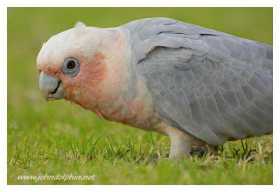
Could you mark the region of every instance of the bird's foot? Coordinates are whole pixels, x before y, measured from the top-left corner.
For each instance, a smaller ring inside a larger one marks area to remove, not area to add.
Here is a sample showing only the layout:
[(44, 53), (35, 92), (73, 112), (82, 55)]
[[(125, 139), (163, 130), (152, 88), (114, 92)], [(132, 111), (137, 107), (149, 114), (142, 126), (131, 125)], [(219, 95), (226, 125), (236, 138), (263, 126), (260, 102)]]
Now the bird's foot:
[(210, 155), (217, 155), (217, 147), (215, 146), (206, 145), (204, 146), (193, 146), (190, 153), (193, 157), (194, 156), (202, 157), (207, 154)]

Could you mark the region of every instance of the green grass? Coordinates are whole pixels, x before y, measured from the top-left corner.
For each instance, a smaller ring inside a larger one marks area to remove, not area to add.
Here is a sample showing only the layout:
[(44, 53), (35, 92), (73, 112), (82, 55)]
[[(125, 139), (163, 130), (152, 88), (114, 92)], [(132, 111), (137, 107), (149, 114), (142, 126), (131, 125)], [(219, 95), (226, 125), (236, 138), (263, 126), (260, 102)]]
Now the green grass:
[[(242, 141), (230, 142), (221, 147), (217, 156), (194, 157), (175, 161), (167, 159), (169, 148), (169, 139), (156, 133), (146, 132), (120, 124), (106, 121), (98, 118), (92, 113), (65, 101), (57, 101), (48, 103), (42, 98), (37, 85), (37, 72), (35, 64), (35, 59), (43, 41), (47, 40), (50, 36), (73, 26), (76, 21), (82, 21), (89, 25), (105, 27), (115, 26), (137, 18), (156, 16), (166, 16), (212, 28), (244, 37), (272, 44), (272, 9), (268, 8), (125, 8), (16, 8), (8, 8), (8, 156), (8, 184), (131, 184), (272, 184), (272, 136), (266, 136)], [(95, 181), (25, 181), (16, 179), (21, 175), (65, 175), (63, 174), (82, 175), (96, 175)]]

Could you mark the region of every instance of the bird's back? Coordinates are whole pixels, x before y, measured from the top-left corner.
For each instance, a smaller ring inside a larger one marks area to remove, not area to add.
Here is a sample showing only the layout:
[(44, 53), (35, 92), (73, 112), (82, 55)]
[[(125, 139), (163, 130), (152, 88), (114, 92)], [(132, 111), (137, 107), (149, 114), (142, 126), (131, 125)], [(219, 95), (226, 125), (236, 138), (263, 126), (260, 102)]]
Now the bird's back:
[(154, 101), (154, 108), (164, 121), (195, 136), (211, 144), (220, 144), (227, 140), (244, 138), (250, 136), (272, 133), (272, 46), (237, 37), (224, 33), (164, 18), (137, 20), (122, 27), (129, 31), (133, 60), (132, 63), (135, 67), (138, 74), (144, 78)]

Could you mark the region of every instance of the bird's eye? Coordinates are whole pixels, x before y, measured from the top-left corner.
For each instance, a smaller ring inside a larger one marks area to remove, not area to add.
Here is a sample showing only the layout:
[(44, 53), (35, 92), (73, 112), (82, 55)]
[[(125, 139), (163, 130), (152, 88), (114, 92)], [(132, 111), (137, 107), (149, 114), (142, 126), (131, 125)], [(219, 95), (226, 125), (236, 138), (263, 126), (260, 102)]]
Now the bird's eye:
[(79, 73), (80, 67), (79, 61), (75, 58), (71, 57), (67, 58), (64, 61), (62, 69), (63, 73), (72, 77), (74, 77)]
[(69, 60), (67, 64), (66, 63), (67, 69), (74, 69), (76, 64), (77, 63), (73, 60)]

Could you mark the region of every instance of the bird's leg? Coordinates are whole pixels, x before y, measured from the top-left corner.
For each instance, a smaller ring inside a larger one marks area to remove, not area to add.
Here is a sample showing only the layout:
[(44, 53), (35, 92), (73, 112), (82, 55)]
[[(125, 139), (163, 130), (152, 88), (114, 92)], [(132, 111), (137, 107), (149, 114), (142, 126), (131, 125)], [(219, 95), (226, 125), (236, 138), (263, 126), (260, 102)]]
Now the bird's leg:
[[(205, 141), (204, 142), (181, 130), (177, 128), (173, 127), (170, 126), (162, 122), (157, 126), (156, 131), (157, 131), (169, 136), (171, 143), (169, 158), (180, 158), (190, 156), (192, 153), (193, 146), (200, 148), (203, 147), (201, 146), (206, 147)], [(206, 152), (207, 152), (207, 148), (206, 148)]]
[(169, 135), (171, 143), (169, 158), (173, 158), (171, 159), (177, 158), (181, 158), (185, 156), (189, 156), (191, 151), (192, 142), (192, 138), (187, 134), (183, 133), (179, 130), (175, 130), (171, 132), (170, 131)]

